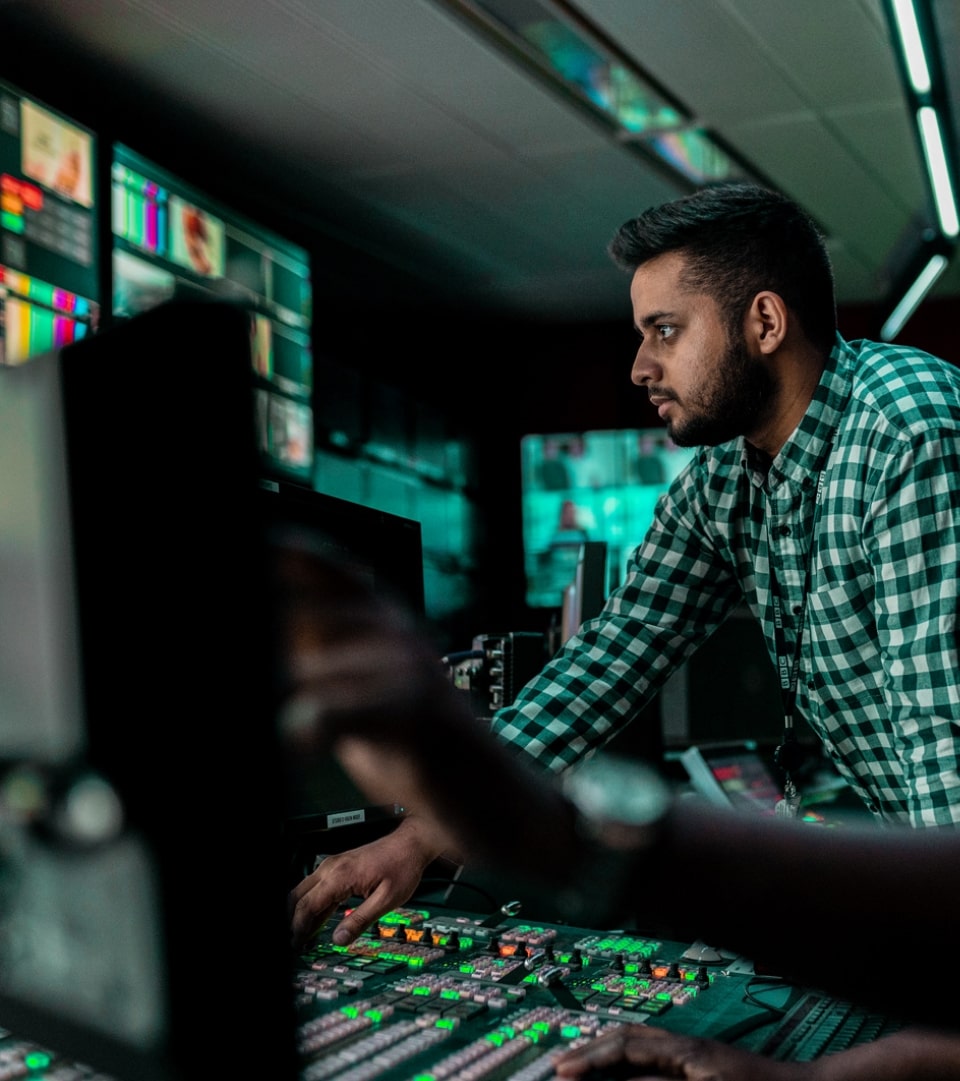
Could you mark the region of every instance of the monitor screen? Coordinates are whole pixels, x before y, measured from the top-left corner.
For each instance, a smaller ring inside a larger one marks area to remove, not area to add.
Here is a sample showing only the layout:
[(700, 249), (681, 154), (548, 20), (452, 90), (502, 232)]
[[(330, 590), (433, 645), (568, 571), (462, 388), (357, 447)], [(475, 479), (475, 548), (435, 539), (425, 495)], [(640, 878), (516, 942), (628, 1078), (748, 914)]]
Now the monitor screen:
[[(165, 305), (64, 348), (0, 370), (0, 778), (3, 903), (0, 909), (0, 1016), (6, 1030), (56, 1052), (65, 1073), (67, 1057), (120, 1081), (180, 1081), (217, 1075), (224, 1059), (210, 1031), (244, 1031), (244, 1060), (253, 1075), (293, 1079), (294, 1036), (287, 995), (286, 868), (276, 831), (281, 818), (280, 752), (273, 724), (274, 671), (258, 493), (247, 319), (233, 304)], [(209, 922), (201, 918), (204, 887), (225, 868), (254, 868), (241, 904), (217, 916), (217, 937), (242, 951), (246, 990), (223, 1006), (199, 975), (210, 949)], [(213, 484), (197, 480), (196, 454), (230, 463)], [(193, 366), (189, 402), (168, 370), (174, 360)], [(182, 440), (182, 424), (197, 408), (210, 420)]]
[(0, 714), (3, 718), (0, 758), (65, 762), (83, 748), (80, 665), (67, 478), (67, 452), (62, 420), (62, 393), (52, 353), (0, 371), (0, 456), (4, 462), (0, 482)]
[[(350, 568), (380, 597), (403, 608), (419, 622), (425, 618), (424, 577), (420, 522), (286, 482), (266, 478), (261, 484), (261, 504), (269, 537), (283, 538), (292, 531), (313, 549)], [(285, 832), (296, 860), (305, 859), (304, 874), (318, 846), (330, 853), (374, 838), (404, 811), (400, 803), (373, 805), (328, 753), (298, 755), (285, 776)]]
[(256, 384), (256, 413), (259, 447), (265, 461), (296, 479), (310, 476), (313, 460), (313, 420), (310, 400), (313, 380), (311, 335), (312, 295), (309, 258), (305, 249), (214, 200), (122, 144), (114, 145), (112, 162), (113, 312), (118, 318), (133, 316), (172, 298), (188, 296), (213, 297), (238, 303), (249, 312), (252, 362)]
[(581, 544), (574, 577), (567, 587), (563, 596), (559, 644), (563, 644), (578, 631), (582, 624), (600, 614), (606, 599), (608, 582), (606, 544), (602, 541), (586, 541)]
[(782, 796), (782, 784), (774, 776), (752, 741), (741, 743), (694, 745), (686, 749), (680, 757), (695, 791), (714, 804), (736, 810), (755, 813), (765, 816), (774, 816), (776, 805)]
[(643, 538), (652, 521), (656, 501), (694, 453), (692, 449), (676, 447), (664, 429), (635, 429), (525, 435), (521, 441), (521, 488), (523, 543), (527, 606), (538, 608), (561, 608), (565, 591), (575, 575), (582, 544), (590, 540), (607, 543), (607, 592), (622, 580), (630, 553)]
[(9, 85), (0, 82), (0, 365), (15, 366), (31, 357), (68, 344), (96, 330), (99, 318), (98, 285), (96, 134)]
[(418, 620), (425, 616), (424, 577), (421, 526), (418, 521), (316, 491), (306, 486), (269, 478), (261, 482), (261, 503), (268, 524), (306, 529), (318, 546), (335, 558), (349, 565), (363, 577), (379, 595), (397, 601)]

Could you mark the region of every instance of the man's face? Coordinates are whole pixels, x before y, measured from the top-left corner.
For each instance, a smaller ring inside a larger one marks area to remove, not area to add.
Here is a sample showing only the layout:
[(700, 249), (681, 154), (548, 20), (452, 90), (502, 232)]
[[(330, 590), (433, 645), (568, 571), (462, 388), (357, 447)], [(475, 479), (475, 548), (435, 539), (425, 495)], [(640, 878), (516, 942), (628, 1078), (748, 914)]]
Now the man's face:
[(768, 368), (761, 357), (751, 355), (741, 333), (732, 341), (725, 315), (710, 295), (690, 292), (681, 282), (684, 259), (679, 253), (667, 253), (640, 266), (632, 277), (631, 294), (635, 326), (642, 338), (630, 374), (635, 385), (644, 386), (674, 442), (681, 446), (716, 445), (757, 430), (775, 388)]

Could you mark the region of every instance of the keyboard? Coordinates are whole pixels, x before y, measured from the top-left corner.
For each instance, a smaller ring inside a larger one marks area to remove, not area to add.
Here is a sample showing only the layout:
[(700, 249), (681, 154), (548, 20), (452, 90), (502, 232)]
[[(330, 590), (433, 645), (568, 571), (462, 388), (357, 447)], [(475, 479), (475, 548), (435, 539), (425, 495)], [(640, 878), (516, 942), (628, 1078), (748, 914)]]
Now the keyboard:
[(870, 1012), (866, 1009), (815, 991), (806, 992), (787, 1012), (773, 1033), (769, 1035), (759, 1049), (760, 1053), (776, 1060), (808, 1061), (889, 1035), (903, 1027), (902, 1022), (888, 1016)]

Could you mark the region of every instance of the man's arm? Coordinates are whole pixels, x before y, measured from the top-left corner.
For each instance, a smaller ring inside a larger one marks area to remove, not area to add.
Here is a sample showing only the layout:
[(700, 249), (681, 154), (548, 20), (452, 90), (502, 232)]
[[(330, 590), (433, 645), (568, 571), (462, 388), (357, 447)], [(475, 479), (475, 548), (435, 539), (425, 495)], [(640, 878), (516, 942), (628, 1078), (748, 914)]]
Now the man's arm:
[(897, 757), (907, 776), (910, 822), (916, 826), (960, 824), (960, 660), (957, 619), (960, 608), (960, 517), (955, 509), (960, 475), (960, 437), (952, 433), (929, 433), (891, 463), (873, 496), (876, 512), (865, 529), (865, 543), (874, 566), (877, 593), (876, 622), (885, 675), (884, 694), (897, 747)]
[(635, 718), (675, 670), (711, 635), (743, 598), (726, 550), (709, 534), (708, 471), (695, 461), (682, 472), (658, 502), (652, 527), (631, 556), (626, 578), (608, 599), (601, 614), (584, 625), (510, 703), (495, 714), (492, 726), (496, 737), (550, 772), (563, 772), (606, 743)]

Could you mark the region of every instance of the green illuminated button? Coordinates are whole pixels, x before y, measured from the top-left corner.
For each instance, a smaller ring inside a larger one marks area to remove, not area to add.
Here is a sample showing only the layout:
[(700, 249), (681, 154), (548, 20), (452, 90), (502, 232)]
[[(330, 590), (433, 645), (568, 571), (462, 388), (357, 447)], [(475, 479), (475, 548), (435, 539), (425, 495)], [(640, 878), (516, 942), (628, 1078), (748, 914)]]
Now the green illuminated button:
[(672, 1004), (669, 999), (665, 1001), (658, 998), (654, 998), (642, 1003), (638, 1008), (639, 1012), (657, 1016), (667, 1011)]

